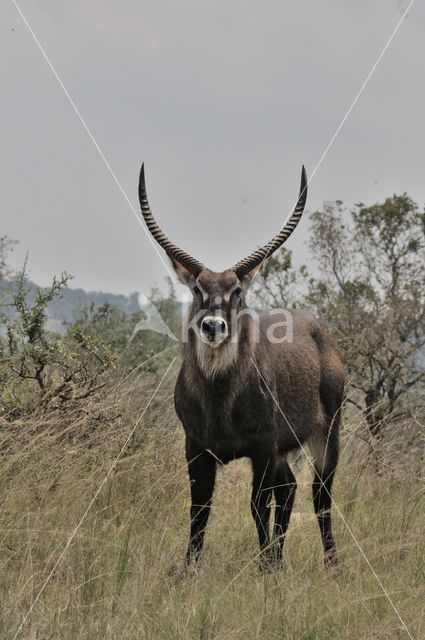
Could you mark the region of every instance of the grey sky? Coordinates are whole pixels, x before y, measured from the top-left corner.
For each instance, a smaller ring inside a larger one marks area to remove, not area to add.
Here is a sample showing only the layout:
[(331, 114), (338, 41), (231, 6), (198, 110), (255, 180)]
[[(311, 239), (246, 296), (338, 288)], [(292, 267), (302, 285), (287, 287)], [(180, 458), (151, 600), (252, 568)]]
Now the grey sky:
[[(226, 268), (278, 231), (297, 195), (302, 162), (310, 174), (408, 3), (402, 1), (268, 0), (262, 3), (250, 0), (110, 1), (17, 0), (137, 211), (137, 180), (141, 161), (145, 160), (150, 203), (162, 227), (174, 241), (212, 268)], [(2, 95), (1, 133), (2, 223), (0, 231), (21, 241), (13, 260), (17, 266), (29, 250), (31, 277), (41, 284), (47, 284), (52, 275), (66, 269), (76, 276), (73, 286), (124, 293), (148, 290), (151, 283), (162, 284), (166, 271), (145, 236), (10, 0), (3, 0), (1, 11), (0, 63)], [(422, 206), (425, 200), (424, 117), (425, 4), (417, 0), (310, 185), (308, 209), (319, 208), (324, 200), (340, 198), (350, 205), (359, 201), (372, 203), (394, 193), (408, 192)], [(304, 220), (288, 245), (303, 260), (309, 227)]]

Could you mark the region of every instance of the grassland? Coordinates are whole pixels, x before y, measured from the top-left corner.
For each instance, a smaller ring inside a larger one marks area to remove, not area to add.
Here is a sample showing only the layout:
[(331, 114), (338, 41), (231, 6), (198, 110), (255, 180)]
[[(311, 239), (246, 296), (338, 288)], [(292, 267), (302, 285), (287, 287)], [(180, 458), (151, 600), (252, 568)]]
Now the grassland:
[[(183, 450), (183, 434), (172, 409), (172, 387), (178, 369), (176, 362), (146, 411), (146, 406), (166, 364), (156, 376), (144, 372), (121, 381), (103, 398), (101, 407), (88, 404), (86, 414), (59, 416), (33, 416), (31, 420), (0, 425), (0, 638), (35, 639), (138, 639), (249, 640), (254, 638), (295, 640), (360, 639), (388, 640), (410, 638), (389, 599), (397, 610), (414, 640), (425, 639), (425, 478), (419, 452), (406, 452), (402, 441), (373, 456), (358, 435), (354, 417), (346, 420), (342, 438), (343, 453), (333, 495), (343, 517), (335, 513), (335, 531), (340, 553), (340, 568), (328, 571), (323, 568), (320, 540), (310, 501), (310, 472), (302, 458), (295, 463), (299, 489), (287, 541), (284, 569), (265, 575), (258, 574), (256, 533), (249, 510), (250, 470), (247, 461), (237, 461), (220, 471), (203, 561), (197, 570), (183, 578), (181, 571), (187, 538), (189, 493)], [(86, 511), (121, 448), (138, 420), (132, 439), (86, 514)], [(97, 427), (87, 418), (101, 409)], [(352, 536), (362, 548), (371, 566), (366, 562)]]

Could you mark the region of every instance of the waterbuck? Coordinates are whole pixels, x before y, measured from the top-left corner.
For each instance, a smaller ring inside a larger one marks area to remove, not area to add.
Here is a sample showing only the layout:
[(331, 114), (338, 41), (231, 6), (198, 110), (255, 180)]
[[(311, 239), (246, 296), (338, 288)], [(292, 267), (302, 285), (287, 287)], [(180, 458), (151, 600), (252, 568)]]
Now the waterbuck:
[[(190, 535), (186, 559), (188, 564), (200, 557), (213, 494), (217, 466), (242, 457), (250, 458), (253, 471), (251, 506), (260, 544), (260, 567), (265, 568), (282, 561), (283, 545), (296, 492), (296, 480), (287, 462), (287, 454), (307, 444), (314, 465), (313, 500), (324, 548), (325, 564), (335, 564), (337, 560), (331, 522), (331, 487), (338, 459), (338, 434), (344, 382), (343, 366), (337, 347), (324, 326), (307, 313), (274, 310), (260, 314), (250, 313), (245, 302), (247, 291), (263, 262), (283, 244), (295, 229), (303, 213), (307, 194), (307, 181), (304, 166), (302, 170), (299, 198), (294, 211), (282, 229), (270, 242), (230, 268), (220, 273), (212, 271), (172, 243), (162, 231), (153, 216), (148, 201), (142, 164), (139, 183), (139, 196), (142, 214), (151, 234), (168, 255), (180, 280), (191, 289), (193, 300), (189, 312), (187, 336), (183, 343), (183, 361), (175, 389), (175, 409), (186, 433), (186, 453), (191, 490)], [(275, 500), (274, 536), (272, 542), (269, 532), (270, 504), (273, 493)]]

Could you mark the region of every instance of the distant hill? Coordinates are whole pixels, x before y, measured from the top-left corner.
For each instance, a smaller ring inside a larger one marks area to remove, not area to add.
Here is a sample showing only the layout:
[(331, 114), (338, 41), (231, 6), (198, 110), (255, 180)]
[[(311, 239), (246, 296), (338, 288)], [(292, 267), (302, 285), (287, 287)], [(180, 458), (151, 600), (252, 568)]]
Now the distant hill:
[(61, 296), (55, 297), (49, 305), (49, 314), (52, 319), (70, 321), (74, 320), (82, 308), (93, 303), (96, 307), (108, 302), (126, 313), (131, 314), (140, 309), (138, 302), (138, 294), (134, 293), (129, 296), (105, 292), (93, 291), (88, 292), (82, 289), (64, 288)]
[[(93, 304), (99, 306), (107, 302), (130, 315), (134, 312), (140, 310), (138, 299), (138, 294), (134, 293), (128, 296), (97, 291), (86, 291), (80, 288), (74, 289), (70, 287), (64, 287), (60, 295), (56, 296), (49, 304), (48, 308), (49, 316), (49, 328), (59, 332), (63, 329), (64, 323), (69, 323), (76, 319), (83, 307)], [(11, 309), (6, 305), (10, 299), (14, 284), (14, 280), (5, 280), (0, 283), (0, 299), (2, 302), (2, 311), (7, 315), (12, 315)], [(29, 288), (28, 299), (31, 302), (34, 298), (37, 287), (32, 281), (28, 280), (27, 288)]]

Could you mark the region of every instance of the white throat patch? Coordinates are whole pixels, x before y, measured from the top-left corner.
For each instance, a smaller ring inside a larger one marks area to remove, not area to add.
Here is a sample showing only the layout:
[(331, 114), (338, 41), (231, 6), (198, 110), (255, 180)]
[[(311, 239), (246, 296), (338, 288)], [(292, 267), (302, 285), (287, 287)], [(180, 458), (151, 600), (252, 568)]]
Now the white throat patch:
[(215, 348), (212, 348), (203, 342), (198, 338), (196, 341), (196, 348), (198, 364), (207, 378), (213, 378), (227, 370), (236, 360), (238, 352), (238, 341), (234, 340), (230, 340)]

